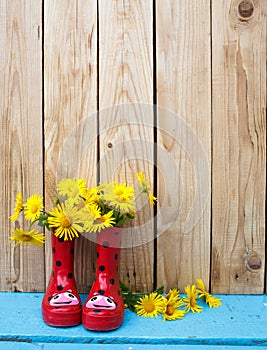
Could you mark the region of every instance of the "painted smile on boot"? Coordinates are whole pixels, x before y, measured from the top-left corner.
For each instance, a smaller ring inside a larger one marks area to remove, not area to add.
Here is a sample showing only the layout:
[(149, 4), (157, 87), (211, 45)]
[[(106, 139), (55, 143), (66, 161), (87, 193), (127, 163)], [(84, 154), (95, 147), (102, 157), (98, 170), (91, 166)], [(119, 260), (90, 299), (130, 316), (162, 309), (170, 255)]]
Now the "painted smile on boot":
[(112, 310), (116, 309), (117, 306), (115, 302), (111, 296), (104, 296), (97, 293), (94, 293), (94, 296), (88, 300), (87, 304), (86, 302), (86, 307), (94, 309), (94, 308), (99, 309), (107, 309)]
[(50, 305), (52, 306), (65, 305), (78, 305), (79, 303), (79, 302), (76, 296), (69, 291), (66, 291), (68, 292), (53, 294), (53, 295), (50, 301)]

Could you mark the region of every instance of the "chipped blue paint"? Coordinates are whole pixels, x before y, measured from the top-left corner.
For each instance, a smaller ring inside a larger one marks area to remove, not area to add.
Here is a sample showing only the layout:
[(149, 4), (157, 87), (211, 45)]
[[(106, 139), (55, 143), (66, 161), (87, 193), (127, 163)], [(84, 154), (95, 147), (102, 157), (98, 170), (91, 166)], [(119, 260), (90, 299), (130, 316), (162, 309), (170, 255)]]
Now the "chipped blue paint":
[[(205, 304), (203, 314), (188, 314), (184, 319), (170, 322), (163, 322), (160, 317), (155, 319), (141, 318), (126, 309), (125, 320), (121, 328), (115, 331), (107, 332), (92, 332), (85, 330), (82, 325), (69, 328), (55, 328), (45, 325), (41, 316), (41, 309), (42, 293), (0, 293), (0, 349), (33, 350), (46, 350), (59, 349), (60, 345), (62, 350), (83, 349), (100, 349), (129, 350), (138, 350), (142, 349), (153, 350), (177, 349), (182, 350), (240, 350), (244, 350), (244, 346), (250, 346), (250, 349), (267, 349), (267, 295), (232, 295), (220, 296), (223, 305), (217, 309), (210, 309)], [(85, 301), (86, 296), (82, 294), (82, 300)]]

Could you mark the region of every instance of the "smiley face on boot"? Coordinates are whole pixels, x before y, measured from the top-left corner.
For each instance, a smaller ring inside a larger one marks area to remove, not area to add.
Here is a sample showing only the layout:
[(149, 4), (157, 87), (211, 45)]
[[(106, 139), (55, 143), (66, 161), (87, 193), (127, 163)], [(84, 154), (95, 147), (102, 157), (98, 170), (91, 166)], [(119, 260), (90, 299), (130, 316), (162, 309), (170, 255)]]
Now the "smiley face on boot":
[(79, 300), (77, 298), (72, 292), (73, 291), (69, 290), (63, 293), (56, 293), (52, 295), (52, 297), (49, 302), (51, 306), (56, 306), (73, 305), (77, 305), (79, 304)]
[(115, 301), (113, 300), (114, 298), (110, 296), (104, 296), (100, 294), (96, 293), (94, 293), (94, 296), (89, 299), (86, 304), (87, 309), (88, 308), (97, 309), (101, 309), (112, 310), (116, 309), (117, 305)]

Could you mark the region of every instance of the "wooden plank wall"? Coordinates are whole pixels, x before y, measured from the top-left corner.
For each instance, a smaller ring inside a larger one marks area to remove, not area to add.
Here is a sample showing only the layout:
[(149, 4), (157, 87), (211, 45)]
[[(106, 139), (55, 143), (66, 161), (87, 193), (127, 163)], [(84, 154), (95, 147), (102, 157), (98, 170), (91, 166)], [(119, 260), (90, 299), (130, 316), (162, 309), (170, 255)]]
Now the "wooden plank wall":
[(213, 1), (212, 8), (213, 17), (212, 22), (213, 43), (212, 50), (212, 74), (213, 144), (212, 227), (212, 287), (215, 292), (230, 293), (261, 293), (264, 285), (265, 228), (264, 226), (265, 174), (266, 98), (266, 1), (228, 1), (223, 2)]
[[(159, 107), (157, 116), (158, 122), (158, 144), (170, 154), (170, 164), (166, 163), (166, 156), (158, 157), (158, 169), (176, 169), (173, 176), (168, 175), (168, 170), (163, 177), (159, 177), (159, 203), (164, 215), (168, 215), (169, 207), (176, 206), (177, 216), (170, 227), (158, 238), (158, 283), (171, 289), (179, 280), (179, 285), (183, 286), (201, 276), (206, 284), (209, 285), (210, 263), (210, 197), (198, 202), (198, 206), (203, 206), (203, 213), (199, 221), (192, 225), (188, 233), (184, 226), (190, 211), (196, 211), (192, 204), (198, 188), (204, 181), (204, 186), (210, 187), (210, 171), (208, 171), (208, 178), (203, 178), (206, 174), (205, 169), (199, 171), (199, 165), (196, 161), (196, 156), (199, 149), (196, 141), (200, 142), (204, 150), (208, 168), (211, 167), (210, 151), (211, 147), (211, 107), (210, 20), (210, 6), (209, 1), (200, 2), (196, 1), (181, 2), (161, 0), (157, 2), (156, 14), (157, 60), (157, 102)], [(164, 192), (164, 185), (167, 180), (169, 185)], [(183, 127), (181, 119), (186, 123), (187, 127)], [(164, 196), (170, 199), (161, 202)], [(172, 194), (179, 193), (179, 199)], [(169, 109), (174, 113), (170, 117)], [(195, 135), (190, 132), (194, 129)], [(160, 224), (157, 228), (161, 231)]]
[(21, 191), (26, 198), (35, 192), (43, 194), (43, 156), (42, 133), (42, 4), (35, 1), (0, 1), (0, 41), (1, 45), (0, 56), (0, 99), (1, 123), (0, 130), (1, 147), (0, 151), (1, 157), (0, 193), (1, 199), (0, 232), (1, 241), (0, 256), (0, 289), (11, 291), (30, 290), (37, 291), (44, 289), (44, 252), (36, 247), (27, 247), (23, 249), (11, 247), (8, 239), (11, 228), (8, 217), (12, 213), (17, 193)]
[[(137, 291), (150, 291), (156, 286), (164, 285), (166, 289), (185, 285), (200, 277), (215, 293), (266, 293), (265, 187), (266, 77), (266, 4), (264, 0), (188, 1), (158, 0), (86, 0), (66, 1), (0, 0), (0, 102), (1, 142), (0, 199), (2, 206), (0, 218), (0, 291), (43, 291), (50, 275), (51, 263), (51, 249), (48, 236), (45, 248), (9, 246), (8, 238), (11, 228), (8, 218), (12, 211), (17, 192), (22, 191), (24, 198), (36, 192), (43, 194), (48, 208), (52, 206), (56, 182), (65, 177), (85, 177), (90, 185), (114, 179), (133, 182), (136, 171), (142, 170), (150, 177), (159, 199), (155, 212), (146, 206), (140, 209), (138, 220), (126, 230), (121, 267), (121, 280)], [(94, 277), (95, 245), (82, 236), (75, 247), (75, 272), (79, 291), (87, 294)]]

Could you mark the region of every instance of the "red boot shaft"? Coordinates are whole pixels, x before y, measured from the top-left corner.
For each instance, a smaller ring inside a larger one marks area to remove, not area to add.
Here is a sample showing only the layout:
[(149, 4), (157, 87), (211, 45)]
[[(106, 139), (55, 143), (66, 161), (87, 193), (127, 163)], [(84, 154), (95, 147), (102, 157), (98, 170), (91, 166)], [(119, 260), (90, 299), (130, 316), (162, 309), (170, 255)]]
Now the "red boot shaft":
[(101, 233), (97, 234), (97, 253), (96, 278), (85, 304), (83, 310), (82, 320), (84, 327), (90, 330), (101, 331), (105, 331), (118, 328), (122, 324), (124, 316), (124, 307), (123, 298), (121, 293), (118, 275), (118, 271), (120, 259), (120, 247), (122, 231), (122, 228), (112, 227), (102, 231)]
[(74, 240), (65, 241), (61, 238), (57, 238), (52, 232), (52, 271), (49, 284), (43, 299), (42, 306), (42, 313), (44, 321), (49, 325), (58, 327), (71, 326), (79, 324), (81, 320), (81, 311), (82, 305), (78, 294), (74, 277), (73, 263), (74, 261)]

